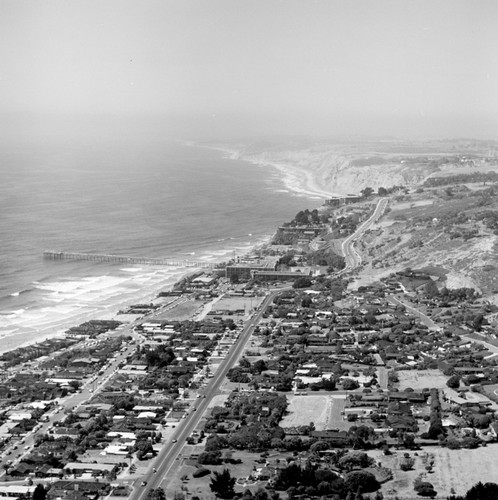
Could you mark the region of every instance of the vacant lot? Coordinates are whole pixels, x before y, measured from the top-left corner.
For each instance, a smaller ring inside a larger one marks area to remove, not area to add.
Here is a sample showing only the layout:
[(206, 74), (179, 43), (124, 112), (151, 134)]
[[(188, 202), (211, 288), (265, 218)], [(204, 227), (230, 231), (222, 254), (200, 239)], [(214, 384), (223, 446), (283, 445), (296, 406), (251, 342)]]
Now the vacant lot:
[(435, 200), (431, 198), (432, 199), (426, 199), (416, 200), (398, 203), (392, 203), (390, 206), (391, 210), (395, 211), (396, 210), (404, 210), (416, 207), (431, 205), (435, 204)]
[[(379, 452), (369, 452), (375, 459), (393, 471), (394, 478), (383, 485), (382, 490), (385, 498), (393, 498), (397, 495), (401, 498), (410, 498), (416, 496), (413, 487), (413, 482), (419, 475), (423, 474), (423, 480), (432, 483), (439, 496), (443, 498), (452, 493), (452, 489), (458, 494), (463, 494), (472, 486), (479, 481), (485, 482), (494, 481), (498, 475), (498, 464), (496, 457), (498, 450), (498, 445), (493, 444), (486, 447), (470, 450), (450, 450), (446, 448), (432, 447), (426, 447), (415, 456), (413, 452), (409, 454), (416, 459), (414, 470), (406, 472), (400, 471), (399, 464), (403, 457), (404, 452), (397, 452), (390, 456), (385, 456)], [(430, 461), (434, 462), (432, 473), (428, 473), (424, 468)]]
[(227, 296), (218, 301), (213, 305), (212, 310), (213, 312), (220, 311), (242, 311), (246, 312), (253, 308), (258, 306), (262, 300), (262, 297), (231, 297)]
[(176, 321), (184, 321), (192, 318), (192, 315), (202, 307), (205, 303), (205, 301), (195, 300), (188, 300), (184, 302), (179, 302), (176, 306), (169, 309), (165, 310), (155, 317), (156, 319)]
[(404, 370), (396, 372), (399, 378), (399, 388), (401, 391), (407, 388), (411, 388), (416, 391), (426, 388), (447, 388), (446, 383), (448, 379), (440, 370), (436, 369), (430, 370)]
[(498, 384), (493, 384), (495, 385), (487, 385), (483, 386), (483, 393), (487, 396), (493, 401), (498, 402)]
[(425, 220), (434, 218), (435, 217), (440, 219), (450, 215), (453, 215), (470, 209), (476, 206), (476, 199), (472, 197), (466, 199), (460, 199), (427, 205), (417, 205), (416, 202), (411, 202), (407, 208), (400, 209), (395, 205), (391, 207), (393, 211), (387, 215), (389, 219), (399, 219), (411, 221), (415, 219), (421, 219)]
[(341, 412), (344, 408), (345, 401), (344, 397), (328, 395), (309, 395), (287, 395), (287, 399), (289, 403), (287, 409), (288, 414), (286, 414), (280, 424), (283, 428), (296, 426), (307, 425), (311, 422), (314, 423), (316, 430), (321, 430), (333, 428), (347, 429), (352, 425), (348, 422), (343, 420)]
[(332, 399), (327, 395), (321, 395), (293, 396), (288, 395), (287, 398), (289, 402), (287, 409), (287, 413), (280, 424), (283, 428), (303, 425), (307, 425), (312, 421), (315, 425), (316, 430), (324, 429), (332, 408)]

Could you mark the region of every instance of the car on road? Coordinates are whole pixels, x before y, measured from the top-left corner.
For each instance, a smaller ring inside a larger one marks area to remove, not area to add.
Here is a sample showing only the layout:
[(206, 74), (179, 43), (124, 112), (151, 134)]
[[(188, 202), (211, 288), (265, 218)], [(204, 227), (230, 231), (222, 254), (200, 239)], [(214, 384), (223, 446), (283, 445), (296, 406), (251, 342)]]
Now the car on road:
[(144, 487), (148, 484), (147, 483), (146, 481), (142, 481), (141, 484), (142, 487)]
[(173, 439), (172, 442), (172, 443), (176, 443), (177, 441), (177, 439)]

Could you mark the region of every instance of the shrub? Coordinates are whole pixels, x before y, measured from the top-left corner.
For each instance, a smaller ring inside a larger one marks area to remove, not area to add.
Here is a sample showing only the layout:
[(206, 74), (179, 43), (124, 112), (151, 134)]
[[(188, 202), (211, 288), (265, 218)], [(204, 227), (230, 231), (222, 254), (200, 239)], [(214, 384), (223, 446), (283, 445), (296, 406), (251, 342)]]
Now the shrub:
[(407, 471), (413, 469), (413, 467), (415, 463), (415, 459), (411, 457), (407, 456), (409, 457), (405, 457), (403, 461), (400, 464), (400, 469), (403, 471)]
[(435, 491), (433, 486), (431, 483), (422, 481), (421, 482), (420, 480), (415, 482), (414, 489), (420, 497), (421, 496), (428, 497), (432, 498), (436, 496), (437, 496), (437, 492)]
[(198, 469), (192, 473), (192, 475), (194, 478), (198, 478), (203, 477), (209, 474), (210, 474), (211, 471), (208, 469), (204, 468), (200, 468)]
[(208, 452), (204, 452), (199, 455), (198, 462), (200, 464), (218, 465), (222, 463), (221, 452), (219, 451), (210, 451)]

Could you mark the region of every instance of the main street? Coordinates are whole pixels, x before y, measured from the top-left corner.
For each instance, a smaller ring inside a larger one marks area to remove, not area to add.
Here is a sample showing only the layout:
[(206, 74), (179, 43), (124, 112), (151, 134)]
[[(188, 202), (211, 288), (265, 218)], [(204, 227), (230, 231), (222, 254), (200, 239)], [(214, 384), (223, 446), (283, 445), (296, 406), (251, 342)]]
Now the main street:
[[(133, 500), (143, 500), (151, 489), (163, 486), (171, 479), (168, 474), (180, 453), (188, 436), (195, 430), (212, 399), (218, 392), (224, 380), (229, 369), (233, 367), (241, 355), (256, 326), (259, 322), (266, 308), (274, 297), (286, 289), (281, 289), (272, 292), (266, 296), (259, 308), (250, 318), (242, 330), (236, 342), (225, 358), (220, 364), (213, 377), (204, 391), (204, 398), (196, 399), (185, 420), (179, 424), (170, 442), (165, 444), (159, 453), (154, 463), (156, 473), (151, 471), (135, 484), (135, 488), (129, 498)], [(147, 484), (142, 487), (138, 486), (143, 481)]]
[(356, 231), (342, 242), (342, 252), (346, 262), (346, 266), (343, 272), (353, 269), (361, 265), (362, 261), (361, 257), (354, 247), (355, 242), (377, 221), (384, 212), (388, 202), (388, 198), (381, 198), (379, 201), (372, 215), (365, 221), (364, 221)]

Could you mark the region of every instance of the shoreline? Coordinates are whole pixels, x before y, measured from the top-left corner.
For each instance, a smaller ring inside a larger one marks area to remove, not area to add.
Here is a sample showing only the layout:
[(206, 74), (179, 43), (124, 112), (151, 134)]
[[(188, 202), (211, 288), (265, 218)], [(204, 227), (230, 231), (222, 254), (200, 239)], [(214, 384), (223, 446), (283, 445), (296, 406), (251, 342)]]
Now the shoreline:
[[(70, 328), (78, 326), (83, 323), (92, 320), (110, 320), (121, 321), (124, 325), (128, 325), (139, 318), (136, 316), (132, 319), (128, 316), (125, 321), (121, 320), (119, 312), (123, 307), (133, 305), (122, 301), (106, 314), (93, 314), (90, 312), (84, 314), (80, 322), (69, 326), (56, 332), (43, 334), (35, 339), (31, 339), (13, 346), (0, 347), (0, 356), (6, 353), (25, 348), (50, 340), (67, 338), (66, 333)], [(151, 295), (137, 296), (133, 303), (138, 303), (142, 302), (149, 303), (153, 303), (165, 299), (158, 296), (160, 292), (172, 291), (176, 285), (186, 278), (197, 273), (206, 271), (206, 269), (201, 267), (195, 268), (189, 267), (175, 277), (175, 281), (163, 288), (159, 288)], [(247, 247), (246, 251), (249, 252), (268, 244), (273, 236), (273, 234), (259, 240), (252, 245)], [(214, 264), (220, 264), (231, 259), (213, 257), (210, 261)], [(168, 307), (168, 304), (161, 304), (157, 310), (157, 314), (161, 313), (164, 307)], [(0, 346), (2, 341), (11, 336), (0, 338)], [(241, 254), (234, 254), (237, 256), (243, 255)], [(18, 336), (14, 334), (13, 338)]]
[[(121, 291), (114, 291), (111, 296), (95, 301), (95, 305), (86, 303), (81, 308), (81, 312), (76, 312), (75, 317), (65, 322), (61, 321), (47, 322), (39, 326), (17, 327), (26, 330), (5, 333), (0, 338), (0, 355), (19, 349), (35, 345), (56, 338), (65, 338), (66, 331), (87, 321), (94, 320), (122, 320), (118, 312), (127, 306), (134, 304), (155, 302), (162, 305), (162, 299), (158, 296), (161, 291), (169, 291), (179, 282), (193, 273), (207, 270), (200, 267), (166, 268), (159, 266), (141, 266), (129, 268), (122, 268), (120, 263), (119, 267), (103, 270), (103, 274), (95, 278), (108, 278), (125, 277), (126, 282)], [(228, 239), (219, 242), (225, 246), (209, 252), (199, 259), (216, 265), (229, 260), (235, 255), (240, 256), (268, 243), (274, 233), (251, 237), (248, 242)], [(42, 301), (53, 294), (59, 294), (52, 289), (48, 289), (46, 297), (40, 297), (33, 311), (47, 307)], [(73, 278), (74, 282), (84, 282), (89, 278), (82, 274)], [(142, 289), (141, 280), (144, 276), (153, 282), (146, 285), (148, 289)], [(204, 254), (204, 249), (196, 249), (196, 254)], [(159, 270), (166, 271), (157, 278), (157, 274)], [(131, 296), (120, 296), (124, 293), (128, 294), (128, 289)], [(86, 294), (92, 294), (90, 289)], [(124, 321), (125, 325), (131, 321)]]
[(234, 148), (220, 146), (204, 145), (186, 141), (183, 144), (190, 147), (195, 147), (213, 150), (223, 153), (225, 158), (247, 162), (262, 167), (269, 167), (275, 170), (282, 175), (282, 182), (289, 192), (297, 194), (325, 200), (326, 199), (337, 196), (343, 196), (339, 193), (334, 193), (328, 190), (326, 186), (320, 185), (319, 180), (313, 173), (312, 170), (287, 164), (262, 160), (257, 160), (249, 157), (245, 157), (241, 151)]
[[(159, 292), (172, 290), (176, 284), (194, 272), (202, 271), (202, 268), (184, 268), (180, 272), (171, 274), (172, 281), (162, 286), (160, 281), (168, 281), (168, 275), (160, 279), (156, 284), (152, 283), (149, 290), (144, 293), (133, 293), (131, 297), (123, 297), (123, 300), (108, 298), (103, 300), (97, 310), (84, 311), (76, 314), (74, 320), (63, 326), (56, 325), (52, 328), (50, 324), (39, 329), (35, 327), (23, 333), (18, 332), (0, 337), (0, 355), (19, 349), (24, 348), (53, 339), (66, 337), (66, 330), (90, 320), (104, 320), (111, 319), (120, 321), (118, 311), (133, 303), (148, 302), (162, 303), (158, 296)], [(256, 162), (239, 156), (237, 151), (224, 148), (213, 147), (184, 142), (185, 146), (216, 150), (221, 152), (225, 158), (248, 162), (261, 167), (269, 166), (277, 172), (282, 175), (281, 181), (288, 190), (289, 194), (295, 194), (312, 198), (325, 199), (332, 195), (319, 187), (313, 178), (312, 173), (303, 169), (276, 164), (261, 162)], [(255, 249), (268, 244), (277, 229), (272, 227), (272, 232), (261, 237), (251, 238), (247, 244), (227, 246), (218, 250), (206, 257), (206, 261), (218, 264), (230, 260), (234, 255), (241, 256), (251, 252)], [(139, 283), (138, 277), (130, 276), (129, 283)], [(152, 273), (152, 268), (145, 267), (145, 274)], [(109, 272), (110, 275), (118, 274), (118, 270)], [(115, 301), (107, 305), (106, 300)], [(123, 323), (129, 324), (130, 320)]]

